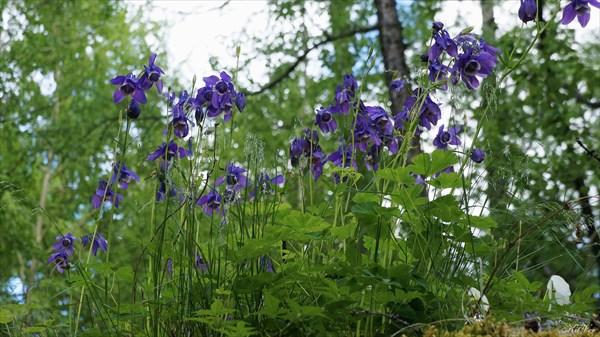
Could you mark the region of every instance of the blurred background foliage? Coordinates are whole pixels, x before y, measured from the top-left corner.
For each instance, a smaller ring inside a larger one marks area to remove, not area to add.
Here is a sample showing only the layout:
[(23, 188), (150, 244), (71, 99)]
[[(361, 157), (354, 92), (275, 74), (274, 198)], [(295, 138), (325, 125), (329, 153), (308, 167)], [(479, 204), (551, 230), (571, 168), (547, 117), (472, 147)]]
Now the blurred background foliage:
[[(26, 301), (56, 313), (60, 310), (50, 286), (60, 289), (63, 279), (50, 274), (53, 267), (45, 264), (56, 235), (70, 231), (81, 235), (91, 231), (95, 213), (88, 202), (100, 179), (108, 179), (120, 110), (112, 102), (113, 86), (107, 81), (117, 75), (140, 71), (152, 51), (160, 54), (157, 63), (167, 72), (166, 81), (174, 88), (185, 88), (191, 85), (178, 83), (163, 46), (165, 24), (148, 17), (148, 11), (131, 12), (133, 8), (116, 1), (1, 1), (3, 28), (0, 49), (0, 129), (0, 302), (5, 303)], [(572, 28), (552, 23), (532, 52), (492, 98), (486, 82), (479, 92), (464, 96), (452, 91), (450, 109), (457, 120), (482, 117), (478, 108), (482, 98), (494, 102), (477, 143), (488, 155), (483, 169), (474, 171), (474, 187), (466, 192), (478, 206), (483, 206), (500, 225), (493, 234), (499, 250), (522, 231), (532, 231), (521, 243), (519, 255), (509, 256), (497, 277), (507, 277), (509, 270), (522, 270), (530, 281), (545, 281), (550, 275), (559, 274), (569, 281), (574, 291), (599, 284), (598, 247), (600, 166), (576, 144), (577, 137), (591, 149), (600, 149), (600, 73), (598, 31), (588, 31), (593, 37), (583, 43), (575, 40)], [(344, 74), (353, 73), (363, 86), (363, 100), (389, 107), (374, 3), (342, 1), (320, 2), (293, 0), (269, 2), (271, 30), (262, 36), (246, 36), (237, 77), (248, 97), (245, 112), (234, 117), (235, 141), (239, 145), (229, 160), (243, 161), (247, 134), (263, 141), (266, 166), (288, 167), (287, 146), (302, 128), (313, 126), (315, 108), (329, 105)], [(111, 261), (116, 265), (132, 265), (140, 253), (140, 238), (147, 233), (143, 221), (136, 216), (155, 189), (145, 157), (161, 143), (165, 105), (153, 89), (146, 105), (142, 106), (142, 117), (133, 123), (132, 144), (125, 161), (143, 180), (126, 191), (126, 200), (116, 215), (119, 225), (114, 227)], [(399, 1), (397, 7), (407, 49), (406, 61), (411, 71), (422, 68), (419, 56), (425, 53), (432, 23), (444, 1)], [(534, 25), (503, 27), (504, 35), (494, 30), (493, 11), (501, 2), (482, 1), (486, 42), (507, 53), (514, 48), (518, 58), (534, 32)], [(263, 60), (272, 87), (251, 79), (245, 64), (255, 59)], [(540, 2), (545, 18), (558, 9), (558, 2)], [(326, 153), (337, 148), (336, 139), (323, 139)], [(220, 63), (213, 58), (213, 70), (234, 69), (234, 65)], [(293, 204), (298, 202), (291, 180), (286, 198)], [(324, 28), (313, 21), (316, 15), (329, 18)], [(371, 70), (366, 56), (373, 46), (375, 62)], [(27, 291), (23, 298), (15, 285), (24, 284)], [(459, 21), (452, 27), (467, 27), (471, 24)]]

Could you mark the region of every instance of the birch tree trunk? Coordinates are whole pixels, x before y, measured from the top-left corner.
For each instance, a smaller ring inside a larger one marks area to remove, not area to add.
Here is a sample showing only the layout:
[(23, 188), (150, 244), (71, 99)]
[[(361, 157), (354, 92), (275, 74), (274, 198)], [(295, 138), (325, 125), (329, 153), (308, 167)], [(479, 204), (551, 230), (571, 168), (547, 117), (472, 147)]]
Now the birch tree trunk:
[[(406, 58), (405, 51), (406, 47), (403, 41), (403, 31), (396, 7), (396, 0), (374, 0), (376, 5), (381, 49), (384, 61), (385, 70), (385, 80), (388, 84), (397, 77), (409, 77), (409, 71), (406, 62)], [(402, 111), (405, 100), (410, 96), (411, 91), (407, 86), (402, 92), (398, 93), (394, 91), (390, 90), (390, 95), (392, 106), (392, 114), (395, 115)], [(416, 134), (411, 140), (411, 149), (408, 155), (408, 162), (413, 157), (421, 152), (420, 143), (420, 137)]]

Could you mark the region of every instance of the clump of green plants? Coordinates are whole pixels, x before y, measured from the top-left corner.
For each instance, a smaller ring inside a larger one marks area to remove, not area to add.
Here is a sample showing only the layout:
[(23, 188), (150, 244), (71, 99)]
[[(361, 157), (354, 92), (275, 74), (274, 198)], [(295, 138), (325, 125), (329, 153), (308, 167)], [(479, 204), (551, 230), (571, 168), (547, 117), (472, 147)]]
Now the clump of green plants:
[[(533, 333), (495, 320), (513, 320), (531, 311), (557, 317), (574, 311), (583, 317), (591, 314), (594, 288), (572, 293), (568, 283), (558, 275), (551, 276), (548, 285), (529, 281), (509, 260), (519, 253), (521, 241), (542, 231), (547, 222), (569, 218), (568, 208), (555, 209), (511, 238), (494, 238), (494, 231), (499, 225), (477, 205), (476, 175), (488, 156), (479, 135), (486, 116), (493, 108), (496, 91), (528, 53), (516, 58), (513, 51), (501, 51), (467, 29), (452, 38), (441, 22), (433, 22), (430, 45), (415, 79), (399, 78), (390, 83), (389, 93), (407, 95), (402, 111), (388, 112), (385, 102), (370, 103), (364, 99), (363, 75), (344, 74), (333, 96), (316, 111), (314, 123), (298, 128), (283, 147), (287, 158), (269, 166), (261, 140), (254, 135), (246, 136), (244, 158), (233, 158), (235, 123), (244, 114), (258, 114), (247, 107), (247, 98), (236, 85), (236, 71), (203, 77), (199, 89), (195, 80), (187, 91), (165, 90), (166, 75), (153, 53), (144, 67), (109, 80), (115, 87), (113, 99), (119, 114), (110, 170), (91, 193), (90, 211), (94, 215), (85, 226), (57, 236), (48, 260), (52, 278), (64, 278), (63, 289), (47, 287), (64, 312), (26, 330), (17, 321), (26, 315), (17, 304), (2, 309), (0, 318), (11, 336), (29, 332), (78, 336), (388, 336), (400, 335), (449, 336), (525, 336)], [(162, 144), (153, 144), (139, 163), (125, 162), (137, 121), (145, 116), (144, 106), (150, 99), (163, 100)], [(453, 112), (443, 113), (440, 100), (451, 92), (471, 96), (478, 90), (486, 90), (478, 119), (463, 123)], [(117, 265), (110, 259), (119, 245), (139, 247), (139, 255), (129, 264)], [(127, 191), (138, 184), (152, 184), (155, 193), (137, 202), (127, 198)], [(535, 19), (535, 2), (522, 1), (521, 19), (527, 22)], [(142, 236), (133, 238), (118, 236), (120, 226), (142, 226)], [(430, 132), (434, 139), (419, 152), (414, 146), (413, 138)], [(119, 211), (126, 206), (136, 208), (136, 219), (123, 218)], [(578, 16), (583, 26), (582, 10), (567, 10), (565, 16)], [(559, 336), (560, 330), (539, 331), (539, 336)], [(482, 89), (482, 80), (495, 76), (494, 84)], [(530, 47), (546, 27), (541, 22)], [(579, 331), (572, 336), (591, 336), (593, 331)], [(365, 63), (374, 65), (372, 48)], [(444, 322), (424, 329), (430, 322)]]

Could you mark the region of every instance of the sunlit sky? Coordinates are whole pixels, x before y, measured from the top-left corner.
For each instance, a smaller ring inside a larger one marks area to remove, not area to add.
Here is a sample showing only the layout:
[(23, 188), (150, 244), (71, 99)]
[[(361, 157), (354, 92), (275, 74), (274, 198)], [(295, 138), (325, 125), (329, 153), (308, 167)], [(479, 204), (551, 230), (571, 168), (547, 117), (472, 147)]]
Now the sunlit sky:
[[(179, 70), (184, 77), (185, 81), (190, 83), (195, 73), (199, 78), (215, 72), (210, 68), (209, 57), (217, 57), (229, 69), (234, 69), (236, 65), (235, 50), (231, 46), (238, 41), (242, 32), (259, 37), (269, 35), (268, 2), (260, 0), (206, 1), (163, 1), (153, 1), (150, 17), (159, 20), (166, 20), (167, 24), (164, 28), (166, 32), (167, 46), (169, 57), (169, 68)], [(473, 26), (475, 33), (481, 32), (482, 21), (479, 1), (444, 1), (443, 8), (436, 16), (436, 20), (444, 22), (453, 36), (465, 28), (454, 24), (459, 20)], [(494, 11), (495, 18), (498, 25), (498, 34), (502, 34), (516, 25), (521, 24), (517, 14), (519, 4), (518, 0), (500, 0)], [(587, 27), (582, 29), (575, 21), (567, 27), (575, 30), (577, 41), (593, 41), (595, 34), (600, 34), (600, 9), (592, 8), (592, 17)], [(252, 62), (249, 71), (252, 78), (263, 82), (267, 80), (263, 61)], [(311, 19), (316, 37), (322, 27), (327, 27), (328, 17), (314, 15)], [(253, 45), (242, 44), (240, 60), (244, 60)], [(145, 6), (146, 1), (127, 1), (128, 6)], [(308, 2), (309, 13), (318, 3)], [(316, 57), (317, 51), (308, 56)], [(557, 19), (561, 17), (559, 12)], [(403, 1), (408, 3), (413, 1)]]

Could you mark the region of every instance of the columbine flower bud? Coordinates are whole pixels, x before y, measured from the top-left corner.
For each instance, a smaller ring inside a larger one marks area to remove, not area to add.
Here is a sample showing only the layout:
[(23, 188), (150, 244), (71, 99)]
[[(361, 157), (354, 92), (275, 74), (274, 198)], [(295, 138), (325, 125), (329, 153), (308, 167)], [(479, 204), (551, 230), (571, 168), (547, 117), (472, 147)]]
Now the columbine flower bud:
[(140, 107), (136, 101), (132, 99), (127, 109), (127, 114), (128, 118), (133, 119), (137, 119), (139, 116), (141, 111)]

